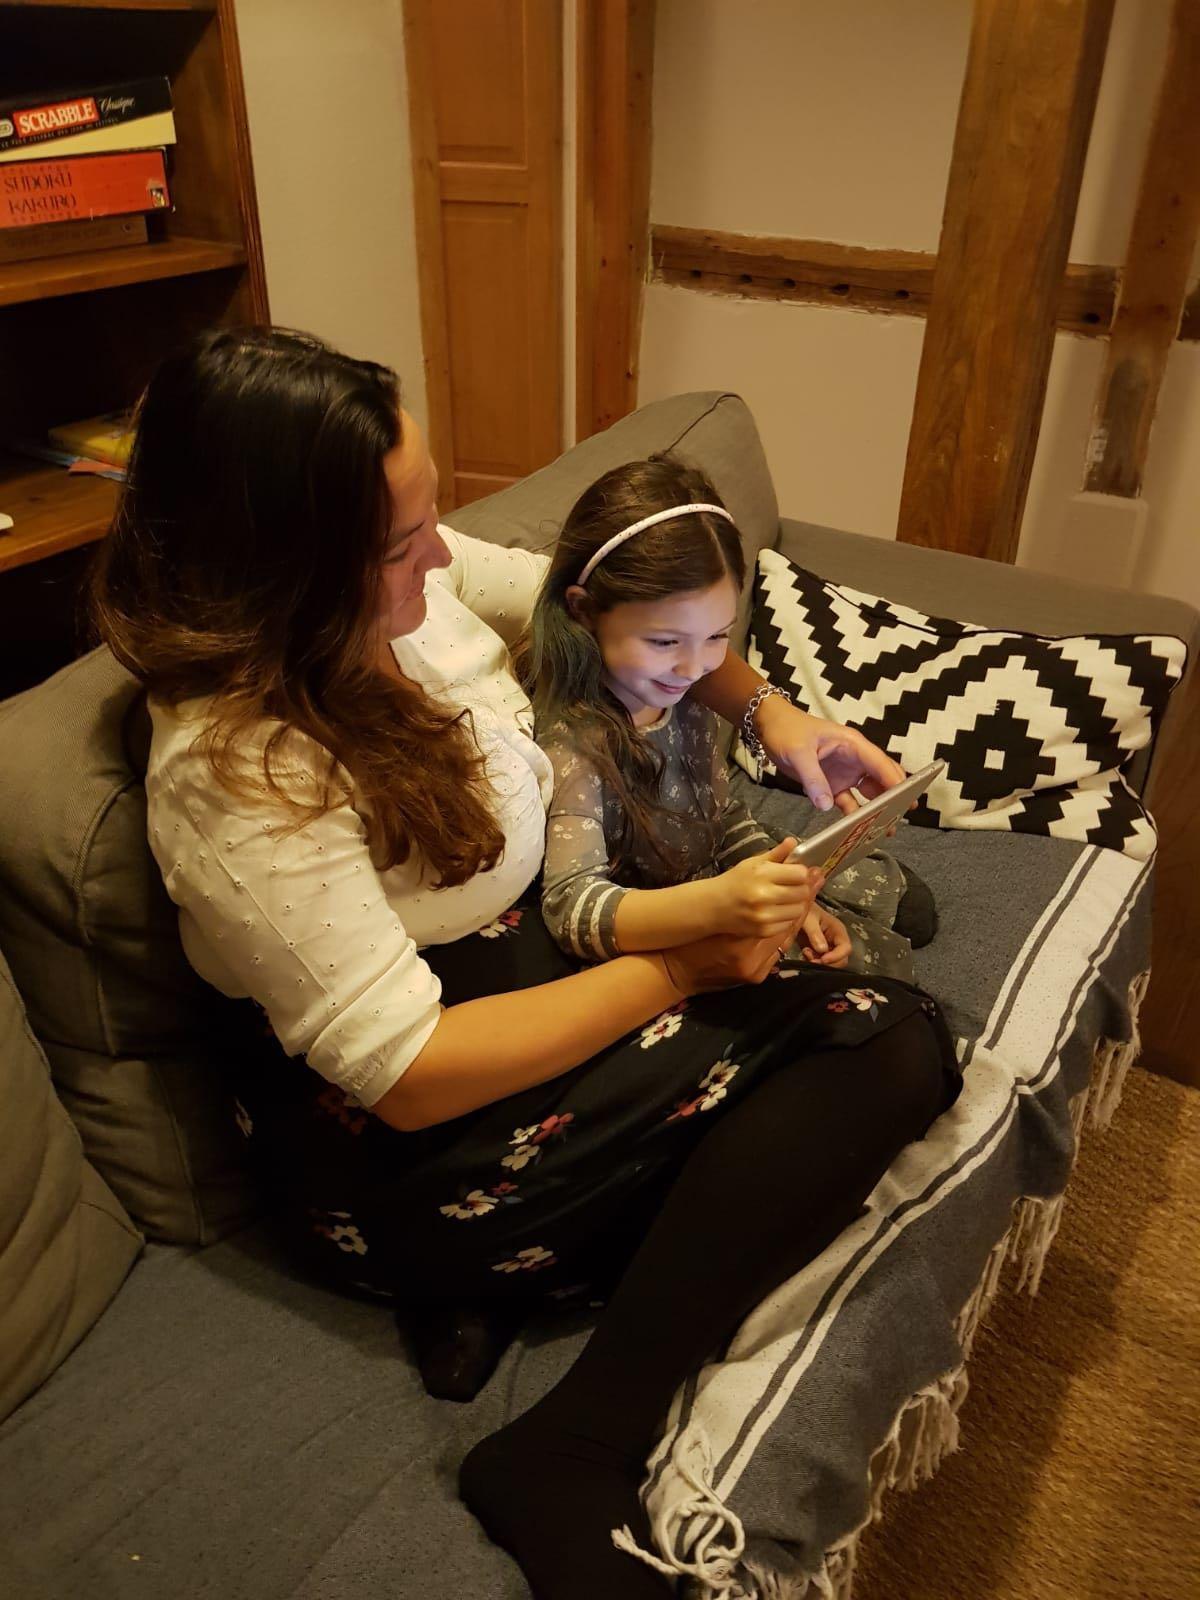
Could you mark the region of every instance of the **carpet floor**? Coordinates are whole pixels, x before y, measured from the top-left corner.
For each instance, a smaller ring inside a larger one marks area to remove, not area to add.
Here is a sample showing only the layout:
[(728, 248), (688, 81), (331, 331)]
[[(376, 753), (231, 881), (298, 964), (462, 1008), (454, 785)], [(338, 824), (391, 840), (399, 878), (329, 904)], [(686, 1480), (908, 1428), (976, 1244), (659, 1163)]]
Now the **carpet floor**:
[(862, 1535), (854, 1600), (1198, 1600), (1200, 1578), (1200, 1091), (1134, 1070), (1109, 1132), (1086, 1131), (1060, 1228), (1036, 1299), (1003, 1289), (975, 1343), (960, 1449), (918, 1493), (889, 1495), (881, 1522)]

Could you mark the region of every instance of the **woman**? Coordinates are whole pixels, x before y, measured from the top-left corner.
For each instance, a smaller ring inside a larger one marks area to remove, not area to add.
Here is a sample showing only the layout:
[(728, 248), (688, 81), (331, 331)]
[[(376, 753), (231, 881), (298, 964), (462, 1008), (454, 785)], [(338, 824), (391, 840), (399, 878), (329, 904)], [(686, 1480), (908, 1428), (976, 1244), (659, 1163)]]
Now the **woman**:
[[(851, 1219), (901, 1146), (920, 1135), (956, 1091), (953, 1053), (935, 1006), (914, 990), (854, 1007), (861, 1024), (834, 1049), (773, 973), (783, 939), (713, 938), (577, 970), (521, 905), (540, 867), (550, 777), (505, 648), (525, 624), (545, 563), (438, 529), (435, 472), (416, 425), (400, 410), (394, 375), (296, 333), (253, 331), (207, 333), (162, 366), (144, 395), (126, 491), (96, 571), (93, 602), (103, 637), (147, 687), (154, 732), (147, 781), (150, 837), (194, 968), (224, 993), (257, 1001), (282, 1049), (243, 1082), (239, 1118), (261, 1153), (285, 1217), (357, 1283), (417, 1303), (517, 1295), (532, 1283), (564, 1289), (639, 1246), (582, 1357), (539, 1406), (474, 1449), (461, 1470), (462, 1495), (543, 1597), (659, 1596), (662, 1581), (612, 1548), (609, 1529), (640, 1522), (636, 1485), (672, 1392), (770, 1288), (792, 1274)], [(899, 771), (858, 735), (803, 716), (734, 657), (692, 691), (725, 717), (748, 716), (775, 759), (798, 773), (816, 802), (893, 782)]]

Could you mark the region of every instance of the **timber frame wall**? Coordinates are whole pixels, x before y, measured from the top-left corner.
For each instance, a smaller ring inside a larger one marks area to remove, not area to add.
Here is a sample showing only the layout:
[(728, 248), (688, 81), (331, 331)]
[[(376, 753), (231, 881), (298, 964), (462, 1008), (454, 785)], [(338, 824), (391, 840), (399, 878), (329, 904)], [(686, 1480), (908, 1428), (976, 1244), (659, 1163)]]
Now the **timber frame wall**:
[[(1175, 0), (1166, 60), (1126, 258), (1122, 268), (1068, 263), (1067, 254), (1113, 11), (1113, 0), (976, 0), (937, 255), (653, 225), (649, 216), (654, 0), (568, 0), (576, 15), (576, 436), (583, 439), (636, 408), (642, 301), (647, 277), (706, 292), (927, 318), (899, 513), (898, 540), (995, 560), (1014, 560), (1057, 329), (1108, 341), (1081, 487), (1133, 498), (1140, 492), (1157, 395), (1174, 340), (1200, 338), (1200, 286), (1188, 294), (1187, 276), (1200, 227), (1200, 144), (1193, 125), (1200, 98), (1200, 2)], [(1200, 986), (1194, 983), (1200, 944), (1200, 820), (1191, 799), (1200, 783), (1200, 753), (1194, 731), (1161, 756), (1173, 778), (1157, 785), (1161, 887), (1154, 946), (1155, 979), (1142, 1021), (1147, 1065), (1200, 1084)], [(425, 329), (434, 459), (460, 483), (442, 338)], [(413, 109), (418, 218), (440, 220), (443, 199), (432, 172), (435, 143)], [(423, 239), (422, 305), (437, 308), (438, 286)], [(551, 460), (561, 446), (548, 420), (530, 467)], [(1200, 726), (1200, 671), (1184, 687)], [(410, 83), (420, 46), (420, 24), (410, 31)], [(433, 0), (405, 0), (407, 12), (430, 16)], [(470, 493), (499, 485), (476, 474)], [(554, 0), (523, 0), (531, 10)]]

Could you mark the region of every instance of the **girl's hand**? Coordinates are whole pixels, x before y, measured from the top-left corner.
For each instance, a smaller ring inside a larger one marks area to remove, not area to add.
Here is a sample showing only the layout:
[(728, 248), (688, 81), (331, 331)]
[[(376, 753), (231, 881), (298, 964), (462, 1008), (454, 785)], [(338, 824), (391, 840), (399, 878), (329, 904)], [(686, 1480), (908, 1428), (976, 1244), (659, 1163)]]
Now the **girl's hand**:
[(768, 851), (738, 864), (708, 882), (711, 893), (711, 907), (708, 925), (714, 932), (784, 942), (783, 935), (808, 916), (825, 878), (819, 871), (787, 860), (797, 841), (790, 836)]
[(802, 937), (804, 944), (803, 954), (806, 960), (831, 968), (842, 968), (846, 966), (851, 950), (851, 941), (844, 924), (823, 907), (815, 906), (803, 924)]
[(780, 696), (765, 697), (755, 714), (755, 725), (767, 753), (780, 771), (798, 780), (817, 810), (825, 811), (835, 805), (846, 815), (859, 806), (851, 790), (856, 788), (869, 800), (903, 780), (905, 771), (859, 731), (806, 713)]
[(788, 945), (796, 935), (798, 925), (790, 924), (785, 930), (785, 936), (756, 939), (717, 934), (659, 953), (670, 981), (684, 995), (748, 984), (759, 984), (774, 971)]

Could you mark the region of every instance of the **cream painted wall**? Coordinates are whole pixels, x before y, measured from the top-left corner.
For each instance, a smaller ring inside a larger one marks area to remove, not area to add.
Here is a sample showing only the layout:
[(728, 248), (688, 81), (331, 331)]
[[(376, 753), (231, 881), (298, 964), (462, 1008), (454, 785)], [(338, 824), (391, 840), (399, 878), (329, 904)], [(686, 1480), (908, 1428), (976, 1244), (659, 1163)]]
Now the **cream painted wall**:
[(425, 425), (426, 409), (419, 312), (401, 0), (235, 0), (272, 319), (319, 334), (350, 353), (384, 362), (399, 372), (407, 408)]
[[(658, 222), (935, 251), (971, 19), (971, 0), (856, 0), (836, 7), (813, 0), (658, 0), (651, 215)], [(689, 388), (731, 388), (743, 394), (757, 416), (784, 514), (893, 538), (924, 325), (916, 319), (722, 298), (651, 284), (643, 324), (640, 397), (644, 401)], [(1200, 546), (1194, 509), (1200, 501), (1200, 349), (1175, 346), (1157, 418), (1145, 489), (1145, 532), (1132, 572), (1119, 547), (1101, 548), (1099, 530), (1074, 506), (1104, 347), (1096, 340), (1057, 336), (1022, 537), (1021, 564), (1200, 599)], [(1162, 62), (1170, 0), (1118, 0), (1077, 215), (1071, 259), (1118, 265), (1123, 256)], [(1118, 506), (1121, 547), (1135, 518)]]

